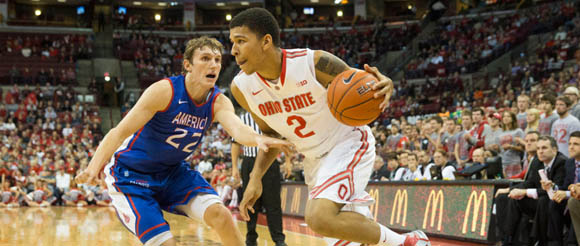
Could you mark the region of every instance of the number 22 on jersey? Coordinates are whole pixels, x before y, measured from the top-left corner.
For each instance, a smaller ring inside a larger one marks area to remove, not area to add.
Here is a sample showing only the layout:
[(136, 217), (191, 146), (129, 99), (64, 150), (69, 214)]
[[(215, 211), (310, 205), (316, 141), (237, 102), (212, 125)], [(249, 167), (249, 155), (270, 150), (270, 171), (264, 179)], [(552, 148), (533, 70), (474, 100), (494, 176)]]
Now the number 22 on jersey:
[[(165, 142), (177, 149), (179, 149), (180, 146), (181, 145), (173, 141), (176, 139), (178, 139), (186, 137), (187, 133), (187, 129), (177, 128), (176, 127), (175, 132), (182, 132), (170, 136), (167, 138)], [(197, 140), (185, 146), (182, 150), (183, 151), (187, 153), (191, 153), (195, 149), (192, 149), (198, 142), (202, 134), (198, 132), (197, 132), (192, 135), (192, 138), (197, 138)]]

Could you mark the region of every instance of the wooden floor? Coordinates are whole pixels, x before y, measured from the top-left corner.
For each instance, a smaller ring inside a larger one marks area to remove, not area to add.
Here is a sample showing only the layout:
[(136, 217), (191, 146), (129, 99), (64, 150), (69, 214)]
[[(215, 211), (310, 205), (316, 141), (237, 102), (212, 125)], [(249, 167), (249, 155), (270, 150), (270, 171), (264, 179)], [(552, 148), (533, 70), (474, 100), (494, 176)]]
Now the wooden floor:
[[(0, 209), (0, 245), (33, 245), (42, 246), (55, 245), (64, 246), (73, 245), (77, 246), (128, 245), (142, 245), (138, 239), (125, 228), (118, 220), (113, 208), (97, 208), (93, 207), (85, 208), (68, 207), (36, 208), (23, 207), (23, 208)], [(180, 245), (220, 245), (217, 235), (208, 227), (188, 218), (171, 214), (165, 214), (165, 218), (170, 224), (172, 233)], [(325, 245), (324, 241), (320, 237), (285, 230), (287, 245)], [(267, 227), (258, 224), (257, 230), (260, 236), (259, 246), (270, 245), (274, 245), (270, 238)], [(244, 222), (237, 223), (244, 236), (246, 231), (246, 227)]]
[[(32, 245), (39, 246), (82, 246), (127, 245), (132, 246), (142, 245), (138, 239), (132, 234), (119, 222), (113, 208), (91, 207), (87, 208), (65, 207), (37, 208), (22, 207), (24, 208), (6, 208), (0, 209), (0, 246)], [(180, 245), (207, 246), (220, 245), (217, 235), (207, 226), (185, 217), (166, 213), (165, 218), (170, 224), (172, 233)], [(310, 246), (326, 245), (323, 239), (318, 236), (307, 227), (302, 218), (284, 217), (284, 232), (286, 236), (286, 243), (291, 246), (299, 245)], [(274, 245), (270, 238), (265, 221), (265, 217), (260, 215), (257, 229), (259, 236), (258, 246)], [(469, 245), (474, 246), (478, 244), (442, 239), (430, 238), (433, 246)], [(238, 221), (238, 226), (244, 236), (246, 232), (245, 222)]]

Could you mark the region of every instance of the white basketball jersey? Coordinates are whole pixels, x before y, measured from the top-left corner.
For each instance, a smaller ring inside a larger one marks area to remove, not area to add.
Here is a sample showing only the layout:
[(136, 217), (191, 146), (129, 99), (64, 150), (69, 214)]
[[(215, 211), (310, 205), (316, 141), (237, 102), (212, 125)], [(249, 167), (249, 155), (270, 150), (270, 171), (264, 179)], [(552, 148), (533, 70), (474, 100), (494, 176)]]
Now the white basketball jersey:
[(356, 128), (339, 123), (332, 115), (327, 104), (327, 89), (315, 79), (314, 51), (309, 49), (282, 49), (283, 59), (280, 79), (275, 83), (266, 80), (257, 73), (248, 75), (242, 72), (235, 77), (233, 82), (243, 94), (251, 110), (274, 130), (291, 142), (295, 144), (299, 152), (310, 158), (319, 158), (326, 154), (337, 142), (341, 141), (346, 132), (352, 131)]

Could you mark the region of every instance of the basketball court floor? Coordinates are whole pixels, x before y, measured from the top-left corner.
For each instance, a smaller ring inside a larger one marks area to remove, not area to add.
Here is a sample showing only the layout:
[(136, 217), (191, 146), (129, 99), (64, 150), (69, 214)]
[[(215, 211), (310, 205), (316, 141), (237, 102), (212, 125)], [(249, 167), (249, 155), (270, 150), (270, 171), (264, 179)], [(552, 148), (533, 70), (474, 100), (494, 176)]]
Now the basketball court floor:
[[(25, 207), (21, 208), (0, 209), (0, 246), (32, 245), (41, 246), (81, 246), (126, 245), (132, 246), (142, 245), (139, 240), (123, 227), (117, 218), (113, 208), (98, 208), (94, 207), (84, 208), (68, 207), (34, 208)], [(172, 232), (180, 245), (205, 246), (220, 245), (217, 235), (209, 227), (185, 217), (166, 213), (165, 217), (171, 227)], [(321, 237), (317, 235), (307, 228), (303, 220), (298, 218), (289, 217), (284, 219), (284, 228), (286, 236), (286, 243), (291, 246), (298, 245), (316, 246), (325, 244)], [(264, 216), (260, 216), (258, 223), (260, 224), (257, 229), (260, 236), (258, 246), (274, 245), (268, 233)], [(437, 246), (460, 245), (479, 245), (470, 243), (440, 239), (433, 239), (432, 245)], [(245, 222), (238, 221), (238, 225), (244, 236), (246, 231)]]

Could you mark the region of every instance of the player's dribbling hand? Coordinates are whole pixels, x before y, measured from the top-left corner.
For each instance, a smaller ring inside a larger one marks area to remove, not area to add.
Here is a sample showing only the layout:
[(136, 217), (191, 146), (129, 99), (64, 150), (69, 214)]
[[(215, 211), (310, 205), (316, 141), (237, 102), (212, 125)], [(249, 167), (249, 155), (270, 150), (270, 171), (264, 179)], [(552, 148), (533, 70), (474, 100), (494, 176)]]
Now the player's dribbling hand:
[(384, 112), (389, 105), (389, 101), (393, 93), (394, 87), (392, 80), (381, 73), (379, 71), (377, 67), (372, 67), (365, 63), (364, 67), (366, 72), (373, 74), (379, 81), (371, 87), (374, 90), (380, 90), (374, 94), (374, 98), (378, 98), (384, 95), (384, 101), (379, 105), (380, 109)]
[(240, 203), (239, 208), (240, 215), (244, 221), (250, 221), (249, 213), (248, 215), (248, 210), (254, 213), (256, 212), (253, 207), (256, 201), (260, 198), (262, 191), (262, 184), (260, 179), (250, 178), (250, 180), (243, 195), (243, 199)]
[(86, 169), (82, 171), (75, 177), (75, 182), (78, 184), (84, 184), (93, 185), (97, 185), (98, 183), (98, 172), (92, 172), (91, 170), (87, 169)]

